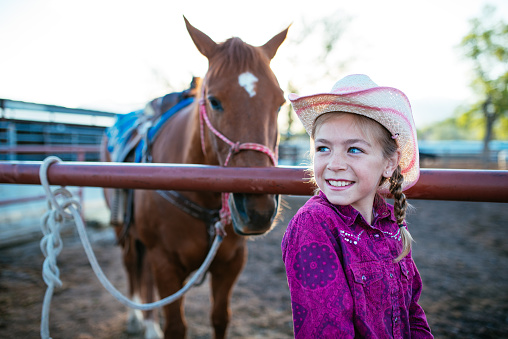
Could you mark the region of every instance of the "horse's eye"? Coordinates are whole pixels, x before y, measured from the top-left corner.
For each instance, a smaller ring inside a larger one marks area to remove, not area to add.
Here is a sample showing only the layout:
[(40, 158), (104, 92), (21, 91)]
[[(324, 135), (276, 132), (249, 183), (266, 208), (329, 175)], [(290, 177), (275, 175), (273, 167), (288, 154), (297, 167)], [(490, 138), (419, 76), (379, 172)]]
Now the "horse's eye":
[(213, 97), (209, 97), (208, 100), (213, 110), (222, 111), (223, 111), (223, 108), (221, 103), (217, 98)]

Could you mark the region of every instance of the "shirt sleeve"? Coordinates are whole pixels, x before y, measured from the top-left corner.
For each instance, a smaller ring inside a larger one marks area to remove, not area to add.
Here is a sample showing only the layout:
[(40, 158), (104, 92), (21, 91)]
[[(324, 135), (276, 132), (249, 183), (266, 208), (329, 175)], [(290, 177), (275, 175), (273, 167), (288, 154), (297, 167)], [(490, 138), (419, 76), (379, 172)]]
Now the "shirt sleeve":
[(294, 333), (295, 338), (353, 338), (355, 333), (353, 322), (353, 301), (350, 289), (341, 263), (342, 257), (340, 247), (330, 229), (332, 221), (328, 220), (318, 211), (307, 211), (303, 213), (299, 213), (290, 221), (282, 242), (282, 253), (286, 271), (292, 306)]
[(422, 291), (422, 282), (421, 277), (413, 260), (411, 260), (413, 267), (415, 273), (414, 274), (412, 286), (412, 298), (411, 303), (409, 309), (409, 318), (411, 333), (411, 338), (423, 339), (434, 338), (430, 330), (424, 311), (418, 302)]

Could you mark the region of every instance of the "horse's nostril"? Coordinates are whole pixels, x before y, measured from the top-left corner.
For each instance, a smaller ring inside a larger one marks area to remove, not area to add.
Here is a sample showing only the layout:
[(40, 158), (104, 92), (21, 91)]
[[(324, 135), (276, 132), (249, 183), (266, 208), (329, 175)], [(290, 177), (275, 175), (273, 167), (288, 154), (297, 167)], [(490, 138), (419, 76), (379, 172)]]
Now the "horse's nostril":
[(249, 216), (245, 205), (246, 203), (245, 194), (233, 194), (234, 203), (235, 205), (238, 216), (242, 219), (243, 222), (248, 222), (249, 220)]
[(259, 234), (264, 233), (269, 230), (272, 226), (273, 221), (277, 213), (278, 209), (279, 195), (273, 195), (239, 194), (235, 193), (230, 198), (230, 207), (233, 224), (237, 233), (245, 235), (250, 234)]

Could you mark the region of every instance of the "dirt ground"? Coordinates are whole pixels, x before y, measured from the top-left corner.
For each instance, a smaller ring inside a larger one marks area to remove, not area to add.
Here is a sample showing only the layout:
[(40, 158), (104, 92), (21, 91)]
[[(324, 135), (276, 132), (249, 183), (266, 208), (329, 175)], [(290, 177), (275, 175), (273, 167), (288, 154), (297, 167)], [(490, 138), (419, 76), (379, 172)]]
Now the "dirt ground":
[[(426, 312), (435, 338), (508, 338), (508, 204), (412, 200), (414, 210), (408, 218), (410, 229), (416, 241), (413, 255), (424, 282), (421, 304)], [(291, 307), (280, 250), (280, 242), (289, 218), (308, 197), (284, 197), (291, 209), (287, 208), (279, 225), (270, 234), (250, 240), (248, 262), (234, 290), (232, 301), (232, 319), (228, 333), (230, 338), (292, 338)], [(69, 232), (64, 239), (64, 248), (58, 259), (63, 287), (56, 289), (51, 306), (50, 333), (53, 338), (141, 338), (125, 333), (126, 308), (105, 291), (92, 272), (76, 234)], [(42, 256), (37, 242), (0, 250), (0, 338), (39, 338), (42, 299), (46, 288), (41, 276)], [(110, 228), (89, 228), (97, 257), (108, 277), (119, 290), (126, 292), (126, 284), (118, 247), (114, 245), (113, 237)], [(186, 300), (186, 311), (189, 338), (210, 338), (208, 288), (206, 283), (189, 291)]]

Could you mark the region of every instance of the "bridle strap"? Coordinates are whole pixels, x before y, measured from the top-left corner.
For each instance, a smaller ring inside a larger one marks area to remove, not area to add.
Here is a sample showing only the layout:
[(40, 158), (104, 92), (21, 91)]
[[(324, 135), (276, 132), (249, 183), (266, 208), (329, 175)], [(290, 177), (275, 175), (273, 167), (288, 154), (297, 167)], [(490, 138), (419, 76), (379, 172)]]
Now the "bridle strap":
[[(213, 134), (230, 146), (229, 151), (224, 163), (224, 166), (228, 166), (230, 160), (233, 155), (238, 153), (243, 150), (251, 150), (261, 152), (267, 155), (275, 167), (277, 164), (277, 157), (276, 150), (274, 153), (271, 149), (264, 145), (256, 143), (247, 143), (233, 142), (221, 133), (213, 126), (208, 117), (206, 110), (206, 106), (204, 96), (204, 89), (203, 94), (199, 102), (200, 128), (201, 145), (203, 153), (206, 155), (206, 150), (204, 138), (204, 122)], [(231, 222), (231, 213), (228, 204), (230, 193), (224, 192), (222, 195), (222, 207), (220, 211), (221, 222), (223, 226)]]

